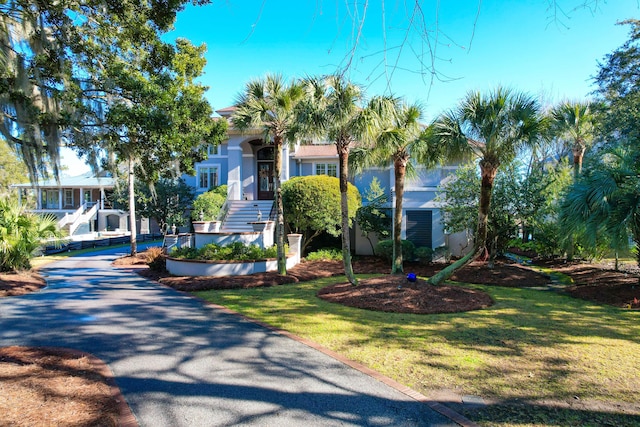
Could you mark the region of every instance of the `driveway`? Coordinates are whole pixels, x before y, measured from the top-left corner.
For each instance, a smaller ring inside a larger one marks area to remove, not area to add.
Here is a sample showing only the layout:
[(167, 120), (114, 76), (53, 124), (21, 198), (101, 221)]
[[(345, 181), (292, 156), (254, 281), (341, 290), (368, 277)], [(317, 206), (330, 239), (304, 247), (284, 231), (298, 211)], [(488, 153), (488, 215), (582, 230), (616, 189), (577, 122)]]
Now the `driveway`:
[(55, 346), (72, 348), (91, 353), (105, 361), (114, 373), (117, 383), (141, 426), (290, 426), (294, 425), (317, 426), (365, 425), (370, 426), (452, 426), (457, 424), (420, 402), (312, 348), (237, 316), (209, 306), (196, 299), (149, 281), (131, 272), (112, 268), (109, 263), (127, 250), (121, 248), (68, 259), (51, 264), (42, 270), (50, 286), (37, 293), (0, 300), (0, 346)]

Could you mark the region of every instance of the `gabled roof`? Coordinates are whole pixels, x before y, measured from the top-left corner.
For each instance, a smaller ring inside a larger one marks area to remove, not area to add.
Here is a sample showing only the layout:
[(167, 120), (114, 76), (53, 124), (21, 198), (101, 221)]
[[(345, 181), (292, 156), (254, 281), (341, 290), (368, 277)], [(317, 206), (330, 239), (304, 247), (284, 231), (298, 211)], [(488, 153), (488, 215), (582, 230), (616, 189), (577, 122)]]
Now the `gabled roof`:
[(337, 158), (338, 156), (337, 151), (335, 145), (331, 144), (324, 144), (320, 145), (300, 145), (292, 157), (296, 159), (323, 158)]
[(29, 183), (23, 184), (16, 184), (12, 187), (23, 188), (39, 187), (42, 188), (106, 188), (110, 188), (115, 186), (115, 179), (107, 174), (103, 172), (98, 175), (105, 175), (103, 176), (97, 176), (92, 172), (88, 172), (82, 175), (71, 177), (61, 176), (58, 183), (55, 179), (51, 179), (44, 181), (40, 181), (37, 185)]

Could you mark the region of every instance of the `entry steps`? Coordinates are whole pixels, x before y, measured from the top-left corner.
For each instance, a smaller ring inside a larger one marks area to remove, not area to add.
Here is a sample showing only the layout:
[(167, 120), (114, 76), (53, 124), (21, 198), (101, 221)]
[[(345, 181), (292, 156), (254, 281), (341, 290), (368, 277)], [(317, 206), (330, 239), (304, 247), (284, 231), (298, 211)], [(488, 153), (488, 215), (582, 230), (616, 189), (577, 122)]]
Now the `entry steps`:
[(276, 220), (271, 215), (274, 203), (272, 200), (238, 200), (236, 201), (228, 201), (228, 210), (225, 219), (221, 225), (220, 232), (249, 232), (253, 231), (253, 226), (248, 222), (272, 220)]

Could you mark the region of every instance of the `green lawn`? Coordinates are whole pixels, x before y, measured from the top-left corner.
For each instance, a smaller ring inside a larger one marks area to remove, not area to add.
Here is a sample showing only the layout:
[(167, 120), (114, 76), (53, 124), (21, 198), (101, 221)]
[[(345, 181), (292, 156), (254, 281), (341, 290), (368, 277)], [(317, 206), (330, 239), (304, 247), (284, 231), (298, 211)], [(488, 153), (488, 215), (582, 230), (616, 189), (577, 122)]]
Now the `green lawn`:
[[(464, 313), (436, 315), (416, 315), (375, 312), (351, 308), (325, 302), (315, 296), (316, 290), (345, 278), (330, 278), (306, 283), (254, 289), (198, 292), (198, 296), (311, 340), (376, 370), (428, 396), (438, 389), (448, 389), (460, 395), (478, 395), (489, 401), (529, 402), (527, 409), (490, 405), (482, 411), (466, 413), (468, 417), (489, 425), (640, 425), (640, 416), (622, 415), (623, 409), (616, 409), (617, 402), (640, 411), (638, 393), (640, 389), (640, 312), (593, 304), (548, 291), (482, 286), (473, 286), (490, 293), (496, 304), (488, 309)], [(550, 407), (548, 401), (570, 402), (574, 409), (561, 410)], [(605, 409), (592, 409), (591, 401), (607, 403)]]

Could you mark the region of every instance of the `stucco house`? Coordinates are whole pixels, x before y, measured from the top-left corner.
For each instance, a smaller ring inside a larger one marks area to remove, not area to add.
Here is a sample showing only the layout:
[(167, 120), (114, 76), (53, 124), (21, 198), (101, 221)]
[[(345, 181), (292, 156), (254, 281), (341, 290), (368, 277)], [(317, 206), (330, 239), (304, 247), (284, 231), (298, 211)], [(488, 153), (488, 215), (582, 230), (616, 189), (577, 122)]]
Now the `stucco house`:
[[(273, 206), (273, 146), (265, 143), (262, 132), (241, 132), (229, 125), (228, 139), (218, 146), (210, 146), (208, 159), (195, 164), (196, 176), (184, 176), (185, 181), (196, 189), (198, 195), (215, 186), (226, 184), (228, 188), (229, 213), (222, 227), (222, 231), (241, 231), (247, 229), (245, 224), (257, 215), (270, 212)], [(447, 166), (431, 170), (423, 170), (414, 178), (406, 181), (403, 205), (403, 237), (419, 246), (435, 248), (446, 246), (457, 256), (467, 244), (465, 236), (459, 235), (450, 236), (446, 234), (440, 221), (441, 217), (440, 208), (435, 199), (439, 185), (455, 171), (456, 166)], [(324, 141), (282, 147), (283, 160), (281, 180), (286, 182), (290, 177), (323, 174), (338, 176), (338, 156), (334, 144)], [(389, 167), (370, 169), (353, 179), (353, 183), (363, 195), (373, 178), (377, 178), (389, 196), (389, 209), (395, 205), (394, 178), (393, 168), (390, 161)], [(356, 226), (351, 236), (356, 254), (366, 255), (372, 252), (371, 245)], [(215, 111), (224, 119), (229, 121), (235, 108), (231, 107)]]

